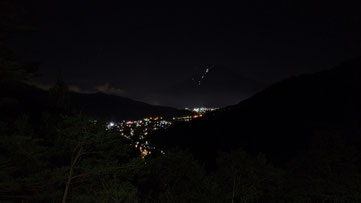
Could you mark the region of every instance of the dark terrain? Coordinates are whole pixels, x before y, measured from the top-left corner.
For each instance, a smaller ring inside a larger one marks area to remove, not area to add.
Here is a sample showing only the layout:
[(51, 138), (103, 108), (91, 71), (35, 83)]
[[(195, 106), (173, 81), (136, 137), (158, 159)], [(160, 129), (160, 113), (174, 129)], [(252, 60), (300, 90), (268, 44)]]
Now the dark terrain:
[[(176, 109), (176, 108), (152, 105), (126, 98), (102, 93), (84, 94), (69, 92), (69, 105), (73, 108), (85, 115), (96, 118), (118, 120), (116, 121), (125, 120), (130, 120), (143, 119), (144, 117), (157, 116), (161, 116), (165, 118), (170, 119), (175, 116), (181, 116), (192, 115), (190, 111)], [(18, 112), (25, 112), (29, 111), (35, 114), (51, 109), (52, 104), (48, 92), (32, 86), (24, 84), (5, 84), (0, 87), (3, 96), (17, 100), (16, 103)], [(11, 113), (15, 113), (12, 108)]]
[(178, 147), (191, 149), (201, 160), (212, 157), (220, 150), (228, 150), (240, 147), (252, 153), (262, 152), (276, 161), (284, 162), (308, 147), (312, 139), (319, 139), (320, 134), (325, 136), (321, 139), (328, 140), (328, 134), (337, 135), (345, 142), (361, 147), (360, 127), (361, 115), (361, 71), (360, 58), (325, 71), (293, 77), (273, 85), (250, 98), (235, 105), (224, 108), (203, 118), (194, 121), (173, 126), (165, 132), (158, 132), (153, 141), (164, 147)]

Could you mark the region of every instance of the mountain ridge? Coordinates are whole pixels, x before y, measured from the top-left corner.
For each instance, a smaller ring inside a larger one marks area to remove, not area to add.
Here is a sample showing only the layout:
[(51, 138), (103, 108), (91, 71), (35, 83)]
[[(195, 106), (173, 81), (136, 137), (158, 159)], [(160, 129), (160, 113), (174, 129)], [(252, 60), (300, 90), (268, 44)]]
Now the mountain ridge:
[[(165, 106), (152, 105), (144, 102), (138, 101), (125, 97), (123, 97), (107, 94), (100, 92), (85, 94), (73, 92), (69, 92), (70, 102), (72, 107), (86, 115), (98, 118), (102, 118), (119, 120), (130, 119), (140, 119), (151, 116), (161, 116), (167, 118), (171, 118), (175, 116), (193, 115), (188, 111)], [(33, 109), (33, 111), (40, 111), (44, 107), (48, 110), (52, 108), (49, 99), (49, 92), (28, 84), (21, 83), (14, 85), (2, 84), (0, 90), (3, 96), (16, 99), (20, 107), (18, 107), (17, 111), (21, 111), (25, 109)]]
[(307, 147), (314, 135), (323, 132), (338, 132), (345, 139), (356, 144), (361, 144), (359, 133), (361, 117), (361, 75), (360, 71), (361, 65), (359, 58), (331, 69), (311, 74), (306, 74), (290, 78), (274, 84), (251, 97), (235, 105), (218, 110), (203, 118), (195, 120), (189, 123), (171, 127), (164, 132), (155, 134), (152, 141), (162, 147), (174, 147), (189, 148), (199, 157), (207, 157), (207, 154), (214, 154), (218, 151), (241, 147), (250, 152), (256, 153), (260, 152), (264, 153), (278, 161), (283, 162)]
[(221, 107), (234, 103), (247, 98), (265, 86), (258, 81), (257, 81), (244, 76), (224, 66), (212, 66), (208, 68), (205, 68), (197, 73), (183, 80), (176, 83), (165, 90), (162, 94), (165, 95), (171, 95), (181, 101), (185, 107), (194, 106)]

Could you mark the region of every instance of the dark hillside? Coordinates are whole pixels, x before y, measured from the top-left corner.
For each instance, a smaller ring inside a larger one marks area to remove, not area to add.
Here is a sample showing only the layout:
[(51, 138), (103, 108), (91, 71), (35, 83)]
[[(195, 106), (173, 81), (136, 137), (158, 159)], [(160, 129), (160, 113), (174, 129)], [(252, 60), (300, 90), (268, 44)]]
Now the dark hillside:
[(233, 148), (241, 147), (250, 152), (262, 152), (279, 161), (286, 160), (308, 146), (310, 140), (316, 134), (325, 134), (329, 133), (341, 135), (347, 142), (359, 143), (360, 139), (361, 103), (361, 70), (360, 60), (355, 60), (326, 71), (293, 77), (273, 85), (250, 98), (236, 105), (221, 109), (212, 115), (187, 123), (172, 127), (168, 130), (155, 136), (153, 141), (165, 147), (172, 147), (177, 146), (191, 149), (200, 157), (211, 157), (219, 150), (227, 150)]
[[(86, 94), (82, 94), (69, 92), (71, 106), (78, 111), (82, 112), (83, 114), (97, 118), (113, 119), (117, 120), (130, 119), (140, 119), (149, 116), (161, 116), (169, 118), (176, 116), (192, 115), (190, 112), (169, 107), (157, 106), (148, 104), (123, 97), (108, 95), (102, 93)], [(21, 84), (2, 84), (0, 90), (3, 97), (11, 99), (9, 102), (8, 107), (2, 110), (2, 114), (13, 114), (15, 115), (20, 112), (31, 112), (36, 115), (41, 115), (38, 113), (48, 110), (52, 108), (51, 102), (49, 100), (48, 92), (31, 86), (19, 83)], [(13, 104), (14, 108), (10, 108)]]

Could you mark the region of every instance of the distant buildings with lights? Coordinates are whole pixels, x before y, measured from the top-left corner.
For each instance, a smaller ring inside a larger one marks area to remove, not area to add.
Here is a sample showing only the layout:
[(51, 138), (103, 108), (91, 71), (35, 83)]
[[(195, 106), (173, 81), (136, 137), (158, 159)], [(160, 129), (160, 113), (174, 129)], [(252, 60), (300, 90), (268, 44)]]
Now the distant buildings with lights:
[(194, 112), (198, 114), (205, 114), (205, 113), (217, 110), (219, 108), (213, 108), (199, 107), (200, 108), (195, 108), (189, 109), (191, 108), (185, 108), (185, 110), (186, 110)]
[[(124, 121), (118, 122), (112, 121), (107, 124), (106, 129), (109, 130), (113, 130), (119, 132), (121, 136), (131, 140), (135, 148), (139, 149), (143, 158), (147, 155), (151, 153), (151, 151), (155, 150), (155, 147), (150, 146), (148, 141), (146, 139), (149, 134), (154, 131), (161, 129), (166, 129), (175, 122), (188, 122), (194, 119), (200, 118), (205, 113), (216, 110), (216, 108), (208, 108), (200, 107), (202, 108), (197, 108), (189, 109), (187, 108), (185, 109), (196, 113), (195, 115), (191, 116), (177, 117), (173, 117), (172, 121), (166, 120), (161, 117), (148, 117), (140, 120), (128, 121), (122, 120)], [(163, 150), (159, 152), (164, 153)]]

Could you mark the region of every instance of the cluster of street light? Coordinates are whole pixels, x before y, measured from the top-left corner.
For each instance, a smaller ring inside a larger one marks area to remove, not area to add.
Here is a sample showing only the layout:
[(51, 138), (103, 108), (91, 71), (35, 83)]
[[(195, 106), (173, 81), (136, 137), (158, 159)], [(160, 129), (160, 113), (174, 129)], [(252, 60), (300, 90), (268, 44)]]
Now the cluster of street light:
[[(191, 116), (177, 117), (173, 117), (171, 121), (167, 120), (160, 116), (158, 117), (147, 117), (143, 119), (139, 120), (127, 120), (129, 121), (124, 120), (119, 122), (112, 121), (107, 123), (106, 130), (113, 130), (119, 132), (121, 136), (131, 140), (135, 148), (139, 149), (143, 158), (154, 151), (155, 147), (149, 145), (147, 137), (151, 132), (161, 129), (166, 129), (175, 122), (188, 122), (192, 120), (203, 116), (205, 112), (216, 110), (212, 108), (207, 108), (201, 107), (203, 108), (195, 108), (190, 110), (197, 114)], [(159, 151), (164, 154), (162, 150)]]

